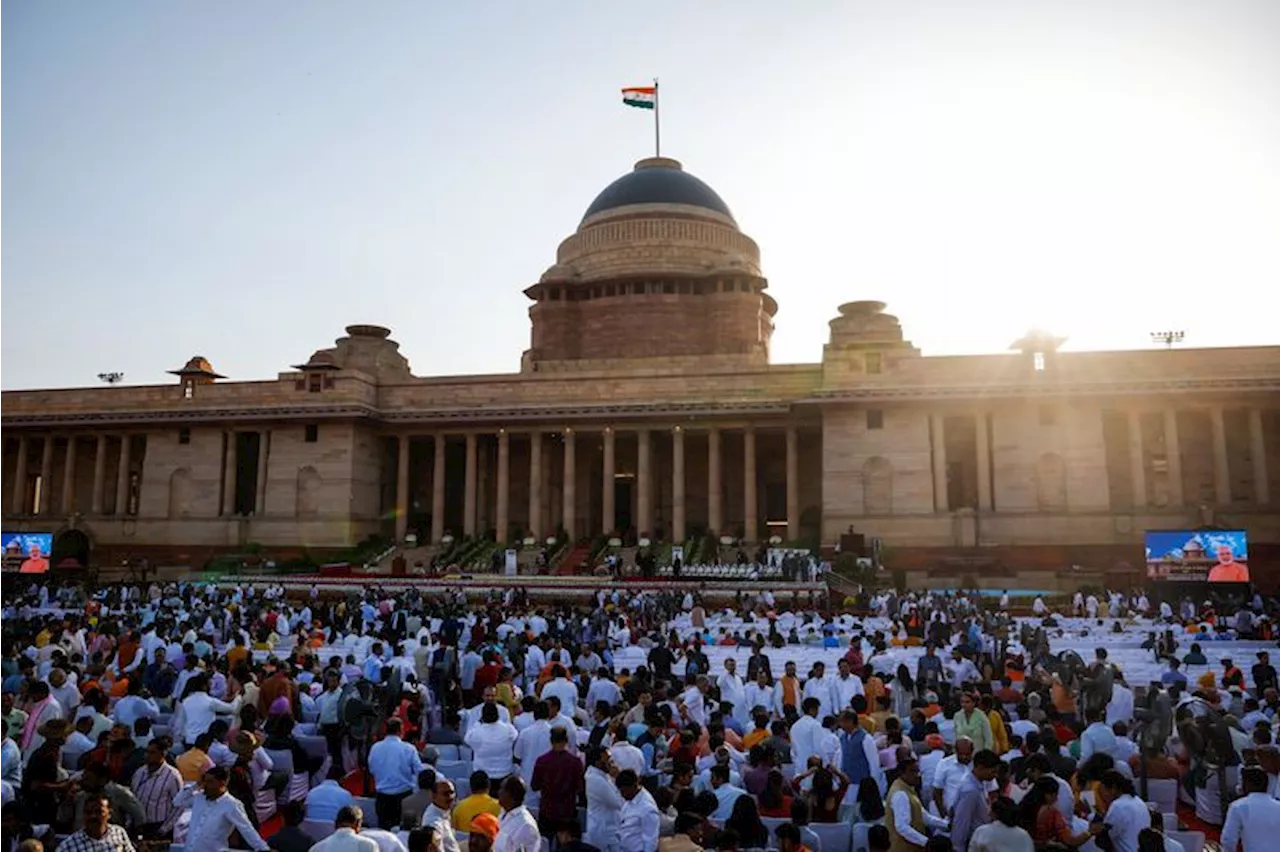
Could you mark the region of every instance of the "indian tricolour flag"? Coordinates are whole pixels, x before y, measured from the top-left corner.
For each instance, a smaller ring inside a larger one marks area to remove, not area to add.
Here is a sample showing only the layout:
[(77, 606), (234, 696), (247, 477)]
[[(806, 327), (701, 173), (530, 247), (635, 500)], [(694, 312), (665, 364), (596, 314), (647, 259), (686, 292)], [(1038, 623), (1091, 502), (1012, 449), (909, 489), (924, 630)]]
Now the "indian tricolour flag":
[(656, 105), (657, 89), (655, 85), (648, 87), (631, 87), (622, 89), (623, 103), (629, 106), (647, 109), (654, 109)]

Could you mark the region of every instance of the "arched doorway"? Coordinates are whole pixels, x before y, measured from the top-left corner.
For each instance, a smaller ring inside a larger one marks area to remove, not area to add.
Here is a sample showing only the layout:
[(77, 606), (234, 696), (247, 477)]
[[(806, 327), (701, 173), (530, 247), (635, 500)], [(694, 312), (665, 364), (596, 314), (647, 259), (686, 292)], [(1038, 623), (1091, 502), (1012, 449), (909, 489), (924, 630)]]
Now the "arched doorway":
[(55, 535), (50, 560), (51, 565), (56, 568), (65, 560), (74, 560), (81, 568), (90, 566), (91, 543), (87, 535), (82, 531), (75, 529), (67, 529)]

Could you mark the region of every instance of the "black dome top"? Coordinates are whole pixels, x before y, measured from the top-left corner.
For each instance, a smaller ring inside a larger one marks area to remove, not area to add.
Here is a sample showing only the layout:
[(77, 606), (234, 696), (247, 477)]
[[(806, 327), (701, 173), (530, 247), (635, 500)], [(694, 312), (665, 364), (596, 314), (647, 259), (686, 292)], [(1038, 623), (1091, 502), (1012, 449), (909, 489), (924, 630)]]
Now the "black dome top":
[(700, 179), (683, 171), (680, 163), (674, 159), (654, 157), (638, 162), (634, 171), (619, 178), (610, 184), (596, 197), (583, 216), (584, 220), (596, 214), (624, 206), (642, 204), (678, 204), (700, 207), (714, 211), (733, 220), (733, 216), (726, 204), (714, 190)]

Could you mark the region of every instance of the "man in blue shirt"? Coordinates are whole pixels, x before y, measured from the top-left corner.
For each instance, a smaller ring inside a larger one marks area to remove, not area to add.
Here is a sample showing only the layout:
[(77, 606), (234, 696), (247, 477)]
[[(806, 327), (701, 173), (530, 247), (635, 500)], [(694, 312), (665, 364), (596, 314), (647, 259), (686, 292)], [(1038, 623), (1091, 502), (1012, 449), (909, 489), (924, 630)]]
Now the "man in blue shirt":
[(1187, 676), (1180, 671), (1180, 662), (1175, 658), (1171, 657), (1169, 660), (1169, 668), (1161, 676), (1161, 682), (1166, 688), (1176, 683), (1185, 689), (1188, 682)]
[(368, 757), (368, 770), (375, 780), (376, 810), (379, 828), (392, 829), (401, 823), (401, 802), (416, 789), (418, 776), (424, 767), (415, 746), (401, 740), (402, 724), (396, 717), (386, 721), (386, 736), (371, 748)]

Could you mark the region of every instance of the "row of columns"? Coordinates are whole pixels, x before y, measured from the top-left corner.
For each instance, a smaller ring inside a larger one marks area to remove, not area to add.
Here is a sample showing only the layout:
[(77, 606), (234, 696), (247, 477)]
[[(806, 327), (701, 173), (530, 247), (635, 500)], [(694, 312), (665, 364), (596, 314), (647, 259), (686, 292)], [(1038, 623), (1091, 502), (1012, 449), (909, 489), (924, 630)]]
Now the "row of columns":
[[(1218, 505), (1229, 505), (1233, 500), (1224, 407), (1217, 406), (1209, 410), (1212, 440), (1215, 501)], [(1254, 503), (1269, 504), (1270, 498), (1262, 409), (1253, 408), (1248, 411), (1251, 462), (1253, 467)], [(1176, 409), (1162, 411), (1170, 505), (1184, 505), (1182, 462)], [(1148, 506), (1144, 448), (1141, 424), (1143, 410), (1129, 409), (1127, 418), (1131, 480), (1133, 484), (1135, 506)], [(974, 415), (979, 510), (994, 510), (988, 420), (986, 414), (981, 412)], [(948, 511), (947, 462), (944, 415), (935, 414), (930, 417), (930, 428), (936, 512)]]
[[(637, 507), (636, 529), (647, 532), (653, 529), (652, 429), (637, 429), (636, 501)], [(672, 541), (681, 542), (687, 537), (686, 496), (685, 428), (672, 426)], [(758, 541), (758, 500), (756, 478), (756, 436), (754, 426), (744, 428), (744, 536), (747, 541)], [(721, 429), (708, 429), (708, 524), (717, 533), (723, 530)], [(497, 478), (495, 527), (503, 537), (510, 525), (510, 433), (503, 428), (497, 431)], [(562, 524), (570, 532), (575, 528), (577, 502), (576, 431), (572, 428), (563, 429), (563, 455)], [(786, 428), (786, 507), (789, 540), (799, 536), (799, 457), (798, 436), (795, 427)], [(529, 494), (528, 516), (532, 527), (540, 533), (544, 530), (545, 507), (542, 493), (543, 431), (530, 431)], [(616, 432), (611, 426), (602, 429), (603, 445), (602, 533), (612, 533), (616, 520), (614, 482), (616, 475)], [(477, 534), (477, 433), (466, 433), (463, 534), (469, 536)], [(407, 532), (409, 496), (409, 450), (411, 435), (401, 434), (397, 445), (396, 539), (403, 540)], [(431, 540), (438, 542), (444, 535), (444, 488), (445, 434), (434, 434), (434, 457)]]
[[(27, 508), (28, 457), (32, 438), (23, 434), (20, 438), (10, 509), (13, 515), (25, 515)], [(55, 436), (50, 435), (41, 439), (42, 447), (40, 470), (40, 487), (35, 513), (42, 515), (50, 513), (51, 507)], [(100, 433), (97, 437), (90, 513), (96, 515), (103, 514), (105, 499), (107, 449), (109, 436)], [(67, 436), (67, 450), (65, 455), (59, 511), (65, 515), (75, 512), (75, 472), (77, 460), (77, 436)], [(121, 435), (121, 456), (115, 485), (116, 513), (121, 513), (126, 509), (129, 495), (129, 476), (131, 460), (131, 435)]]
[[(1224, 407), (1218, 406), (1210, 409), (1213, 456), (1215, 502), (1219, 505), (1231, 504), (1233, 498), (1231, 484), (1229, 456)], [(1250, 455), (1253, 471), (1254, 502), (1264, 505), (1270, 503), (1270, 495), (1262, 409), (1252, 407), (1248, 412)], [(1180, 505), (1184, 502), (1182, 464), (1176, 409), (1164, 409), (1163, 414), (1163, 430), (1168, 478), (1169, 502), (1173, 505)], [(1143, 411), (1131, 408), (1128, 413), (1128, 429), (1131, 471), (1135, 506), (1148, 506), (1144, 448), (1141, 423)]]

